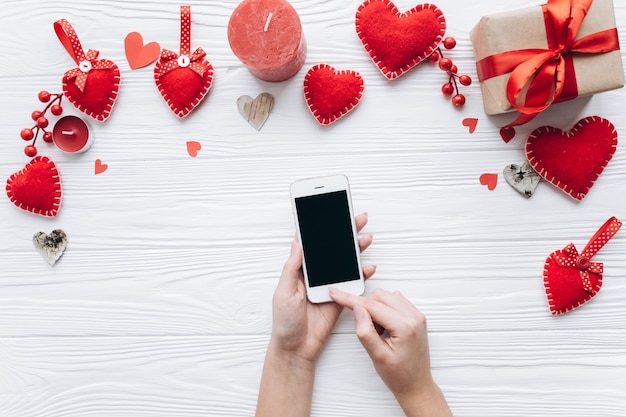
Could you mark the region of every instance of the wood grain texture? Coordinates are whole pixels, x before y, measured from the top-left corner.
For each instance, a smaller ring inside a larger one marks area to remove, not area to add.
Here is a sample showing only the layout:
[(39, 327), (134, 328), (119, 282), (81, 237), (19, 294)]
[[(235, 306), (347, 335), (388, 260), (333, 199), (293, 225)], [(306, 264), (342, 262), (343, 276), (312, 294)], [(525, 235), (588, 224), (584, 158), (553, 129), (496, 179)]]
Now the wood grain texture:
[[(294, 232), (287, 186), (297, 178), (341, 172), (351, 177), (355, 209), (371, 215), (366, 231), (374, 234), (374, 243), (363, 259), (379, 267), (367, 290), (379, 287), (403, 291), (428, 317), (434, 374), (457, 416), (495, 417), (532, 416), (566, 417), (577, 416), (622, 417), (626, 406), (626, 238), (620, 233), (593, 259), (605, 263), (604, 286), (596, 298), (576, 312), (556, 318), (549, 315), (541, 278), (545, 257), (572, 241), (581, 249), (607, 217), (626, 218), (626, 156), (620, 148), (585, 200), (577, 203), (547, 183), (541, 183), (532, 198), (524, 199), (500, 177), (494, 192), (479, 184), (479, 175), (524, 162), (523, 140), (534, 128), (547, 124), (567, 130), (582, 117), (596, 114), (611, 120), (620, 133), (626, 129), (625, 89), (557, 105), (517, 132), (512, 142), (504, 145), (497, 132), (512, 116), (485, 117), (478, 83), (464, 89), (468, 101), (462, 110), (455, 109), (439, 91), (446, 76), (432, 64), (423, 64), (392, 83), (383, 78), (361, 46), (352, 24), (359, 0), (292, 0), (302, 20), (308, 47), (307, 63), (295, 78), (276, 85), (255, 80), (231, 52), (226, 37), (227, 21), (239, 0), (192, 1), (192, 47), (202, 46), (215, 69), (215, 83), (204, 102), (182, 122), (171, 113), (155, 88), (151, 67), (131, 71), (124, 57), (123, 38), (133, 30), (169, 49), (178, 50), (179, 4), (170, 1), (74, 0), (5, 0), (0, 18), (0, 87), (4, 98), (0, 115), (0, 178), (6, 178), (27, 162), (18, 132), (29, 123), (39, 89), (60, 90), (60, 76), (74, 65), (54, 34), (51, 23), (63, 17), (72, 22), (84, 46), (117, 63), (123, 73), (120, 96), (107, 123), (91, 122), (96, 144), (84, 155), (66, 155), (41, 143), (39, 149), (56, 161), (62, 176), (64, 195), (59, 217), (47, 220), (18, 210), (4, 197), (0, 204), (0, 417), (248, 416), (254, 413), (260, 371), (271, 328), (271, 297)], [(350, 314), (344, 313), (319, 361), (312, 414), (316, 416), (401, 416), (401, 412), (356, 339)], [(320, 127), (306, 107), (302, 91), (303, 73), (317, 62), (360, 72), (367, 84), (362, 102), (351, 114), (332, 126)], [(535, 5), (525, 0), (442, 0), (437, 3), (447, 18), (448, 34), (457, 38), (458, 46), (449, 53), (461, 71), (476, 77), (468, 32), (483, 15)], [(268, 91), (276, 98), (272, 114), (259, 132), (238, 114), (236, 98)], [(32, 234), (61, 228), (68, 234), (68, 248), (53, 268), (33, 248)], [(621, 45), (626, 44), (626, 3), (615, 3)], [(202, 148), (194, 159), (186, 153), (186, 141), (200, 141)], [(466, 116), (480, 119), (473, 135), (461, 123)], [(103, 174), (93, 175), (96, 158), (110, 166)], [(396, 0), (399, 10), (410, 9), (415, 2)], [(67, 102), (66, 113), (76, 113)]]

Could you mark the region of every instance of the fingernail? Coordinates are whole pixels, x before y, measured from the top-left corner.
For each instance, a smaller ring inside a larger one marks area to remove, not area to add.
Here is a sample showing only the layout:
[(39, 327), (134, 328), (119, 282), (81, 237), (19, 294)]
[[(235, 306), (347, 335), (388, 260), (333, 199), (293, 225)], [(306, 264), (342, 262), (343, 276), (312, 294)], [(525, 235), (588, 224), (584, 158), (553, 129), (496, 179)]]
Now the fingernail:
[(329, 293), (332, 297), (333, 296), (338, 294), (338, 290), (337, 289), (333, 287), (329, 287)]
[(297, 244), (295, 239), (293, 240), (292, 241), (290, 253), (292, 256), (295, 253), (296, 249), (296, 244)]

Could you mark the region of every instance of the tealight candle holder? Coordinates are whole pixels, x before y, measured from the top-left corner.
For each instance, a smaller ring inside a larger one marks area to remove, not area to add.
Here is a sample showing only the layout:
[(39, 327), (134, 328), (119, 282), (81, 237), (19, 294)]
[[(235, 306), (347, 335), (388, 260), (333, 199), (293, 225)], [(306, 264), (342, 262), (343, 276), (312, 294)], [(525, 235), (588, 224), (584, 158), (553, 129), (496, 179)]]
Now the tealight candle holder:
[(94, 137), (90, 134), (89, 127), (85, 121), (77, 116), (68, 115), (59, 119), (54, 126), (52, 134), (54, 144), (61, 150), (68, 153), (81, 153), (87, 151), (93, 143)]

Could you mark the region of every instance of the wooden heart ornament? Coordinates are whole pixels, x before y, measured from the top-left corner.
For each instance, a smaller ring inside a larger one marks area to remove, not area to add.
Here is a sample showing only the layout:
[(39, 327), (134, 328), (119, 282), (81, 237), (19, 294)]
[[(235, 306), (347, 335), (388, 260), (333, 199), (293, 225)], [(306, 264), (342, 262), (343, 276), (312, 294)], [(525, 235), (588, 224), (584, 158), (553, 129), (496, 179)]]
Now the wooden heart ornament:
[(437, 48), (445, 33), (446, 25), (444, 15), (437, 6), (430, 4), (420, 4), (402, 14), (390, 0), (366, 0), (358, 9), (356, 15), (356, 31), (367, 52), (384, 76), (390, 80), (397, 78), (418, 64), (426, 58)]
[(54, 265), (63, 254), (67, 246), (67, 237), (64, 231), (60, 229), (57, 229), (52, 231), (49, 235), (44, 232), (39, 232), (34, 235), (32, 240), (34, 245), (37, 250), (50, 265)]
[(65, 18), (54, 22), (54, 29), (60, 41), (78, 66), (66, 72), (63, 77), (62, 84), (64, 94), (77, 109), (98, 121), (105, 121), (109, 116), (118, 95), (120, 83), (120, 71), (117, 65), (112, 61), (104, 59), (97, 59), (99, 52), (91, 49), (85, 54), (77, 35), (72, 26)]
[(325, 64), (318, 64), (311, 68), (305, 76), (304, 83), (304, 95), (308, 106), (311, 112), (318, 122), (323, 125), (329, 125), (338, 120), (356, 107), (359, 103), (362, 97), (364, 89), (364, 83), (363, 79), (359, 73), (351, 70), (342, 70), (338, 71), (334, 68)]
[(7, 197), (18, 207), (29, 212), (45, 216), (56, 216), (58, 212), (61, 200), (61, 182), (59, 173), (54, 162), (47, 157), (43, 156), (38, 156), (33, 159), (21, 170), (11, 175), (7, 181), (6, 186)]
[(563, 314), (581, 306), (593, 298), (599, 291), (602, 285), (603, 275), (603, 264), (598, 262), (591, 262), (592, 257), (617, 233), (623, 223), (613, 216), (595, 234), (580, 254), (572, 242), (563, 249), (552, 252), (545, 262), (543, 277), (546, 296), (550, 310), (553, 315)]
[(269, 93), (265, 92), (260, 94), (254, 99), (247, 95), (240, 96), (237, 100), (237, 106), (240, 113), (249, 124), (259, 131), (267, 120), (274, 104), (274, 97)]
[(528, 161), (525, 161), (521, 166), (514, 164), (507, 165), (503, 171), (503, 176), (508, 184), (521, 194), (528, 198), (532, 196), (541, 179), (538, 173), (533, 169)]
[(617, 131), (611, 122), (598, 116), (591, 116), (581, 120), (568, 132), (552, 127), (545, 126), (537, 129), (531, 133), (526, 143), (526, 155), (532, 167), (545, 179), (575, 199), (582, 200), (587, 194), (611, 159), (617, 148)]
[(214, 72), (213, 67), (205, 58), (206, 54), (200, 47), (191, 54), (191, 19), (190, 6), (181, 6), (180, 10), (181, 18), (180, 55), (164, 48), (154, 70), (154, 78), (159, 92), (173, 113), (180, 118), (187, 116), (191, 111), (197, 107), (207, 94), (212, 85)]

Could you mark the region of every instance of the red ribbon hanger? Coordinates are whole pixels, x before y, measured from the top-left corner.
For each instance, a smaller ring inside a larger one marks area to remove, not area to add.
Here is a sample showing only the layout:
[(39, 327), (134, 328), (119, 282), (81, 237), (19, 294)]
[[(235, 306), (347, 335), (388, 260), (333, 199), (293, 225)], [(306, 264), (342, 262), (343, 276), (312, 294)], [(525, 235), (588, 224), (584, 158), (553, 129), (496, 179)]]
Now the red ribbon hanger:
[[(575, 54), (598, 54), (619, 50), (619, 40), (616, 28), (601, 31), (576, 40), (580, 28), (593, 0), (548, 0), (547, 4), (542, 5), (548, 45), (548, 49), (523, 49), (495, 54), (476, 62), (479, 81), (510, 73), (507, 85), (507, 99), (521, 114), (510, 126), (520, 125), (527, 122), (556, 102), (567, 100), (578, 97), (578, 91), (573, 60)], [(526, 96), (520, 104), (521, 94), (526, 89)]]

